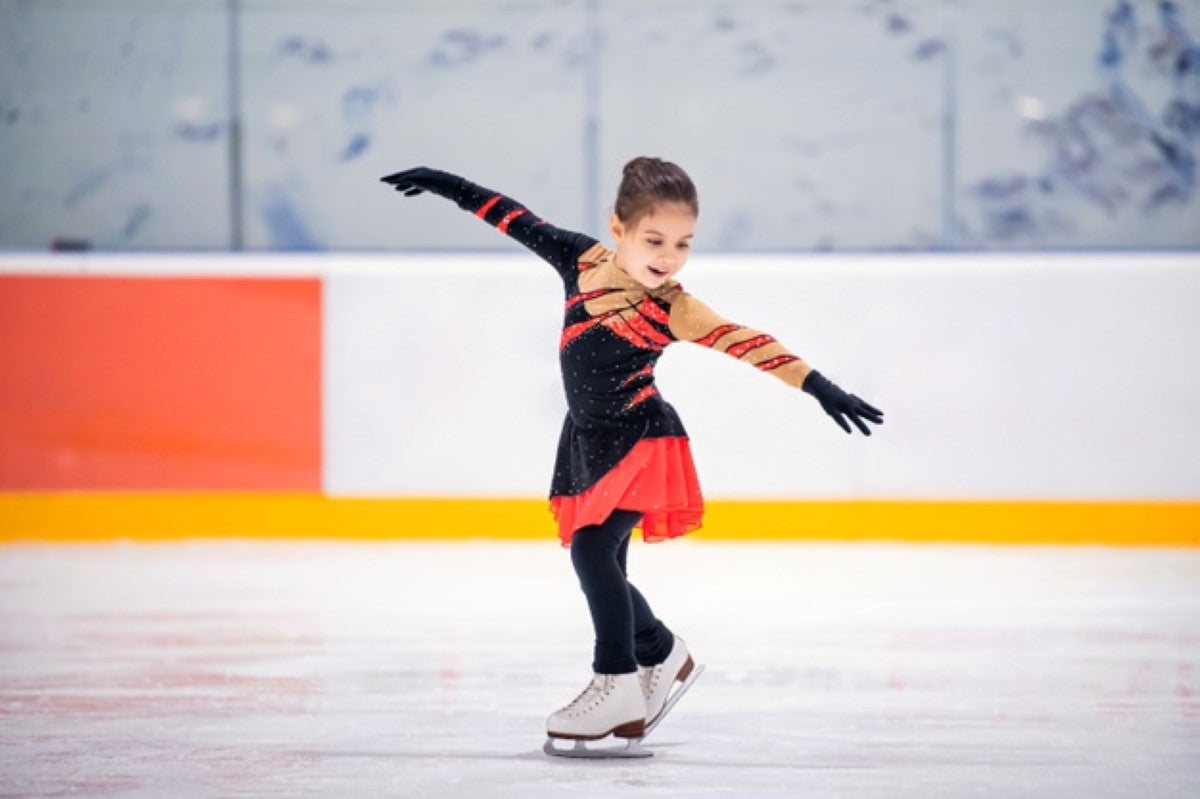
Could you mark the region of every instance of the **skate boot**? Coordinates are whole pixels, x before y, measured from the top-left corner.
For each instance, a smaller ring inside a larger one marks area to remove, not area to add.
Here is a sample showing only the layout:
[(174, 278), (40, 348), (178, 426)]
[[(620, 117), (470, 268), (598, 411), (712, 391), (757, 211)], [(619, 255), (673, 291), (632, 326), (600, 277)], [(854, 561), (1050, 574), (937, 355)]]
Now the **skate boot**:
[(638, 674), (646, 704), (647, 724), (644, 735), (648, 735), (689, 688), (703, 670), (703, 666), (696, 666), (683, 639), (676, 636), (671, 650), (666, 660), (662, 663), (652, 667), (639, 667)]
[[(548, 737), (544, 750), (547, 754), (580, 757), (649, 757), (649, 752), (639, 749), (637, 745), (645, 730), (646, 710), (645, 702), (637, 673), (623, 674), (595, 674), (591, 682), (574, 701), (549, 716), (546, 725)], [(628, 740), (625, 749), (589, 749), (583, 742), (600, 740), (611, 736)], [(558, 749), (554, 744), (559, 738), (576, 741), (574, 749)]]

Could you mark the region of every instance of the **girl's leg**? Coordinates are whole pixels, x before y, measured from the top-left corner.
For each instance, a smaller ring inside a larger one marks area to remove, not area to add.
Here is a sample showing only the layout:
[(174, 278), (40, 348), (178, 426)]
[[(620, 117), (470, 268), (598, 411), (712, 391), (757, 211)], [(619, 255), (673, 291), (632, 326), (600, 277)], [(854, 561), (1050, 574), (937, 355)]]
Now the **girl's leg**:
[(632, 530), (641, 516), (638, 512), (617, 509), (603, 523), (577, 530), (571, 543), (571, 558), (588, 603), (596, 636), (593, 666), (595, 673), (612, 674), (633, 672), (638, 665), (652, 666), (663, 662), (671, 651), (674, 636), (664, 623), (655, 617), (646, 599), (626, 578), (627, 553)]
[[(647, 601), (635, 586), (627, 581), (633, 607), (635, 644), (635, 658), (638, 666), (655, 666), (665, 661), (670, 653), (674, 640), (674, 636), (664, 623), (655, 617)], [(622, 575), (627, 575), (627, 552), (631, 536), (626, 536), (617, 554)]]
[(587, 601), (595, 632), (593, 671), (599, 674), (624, 674), (636, 671), (637, 665), (634, 655), (634, 606), (630, 590), (619, 555), (639, 517), (637, 512), (615, 510), (603, 524), (580, 528), (573, 536), (570, 549), (571, 559)]

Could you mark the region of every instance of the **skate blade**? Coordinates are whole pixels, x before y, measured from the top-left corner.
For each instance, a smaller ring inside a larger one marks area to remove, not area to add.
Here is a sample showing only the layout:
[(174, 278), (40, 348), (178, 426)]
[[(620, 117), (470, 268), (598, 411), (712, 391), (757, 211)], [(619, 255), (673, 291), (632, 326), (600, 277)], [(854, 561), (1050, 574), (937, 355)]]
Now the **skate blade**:
[(649, 736), (652, 732), (666, 717), (670, 711), (690, 688), (703, 671), (705, 666), (697, 663), (686, 680), (673, 689), (659, 714), (653, 722), (647, 725), (641, 740)]
[[(548, 737), (543, 747), (544, 754), (555, 757), (590, 759), (643, 758), (652, 757), (653, 752), (641, 747), (641, 739), (634, 738), (626, 739), (626, 745), (622, 747), (609, 744), (607, 738), (603, 741), (590, 741), (563, 739)], [(573, 742), (572, 746), (561, 748), (557, 745), (558, 741), (567, 744)], [(602, 745), (589, 747), (589, 743)]]

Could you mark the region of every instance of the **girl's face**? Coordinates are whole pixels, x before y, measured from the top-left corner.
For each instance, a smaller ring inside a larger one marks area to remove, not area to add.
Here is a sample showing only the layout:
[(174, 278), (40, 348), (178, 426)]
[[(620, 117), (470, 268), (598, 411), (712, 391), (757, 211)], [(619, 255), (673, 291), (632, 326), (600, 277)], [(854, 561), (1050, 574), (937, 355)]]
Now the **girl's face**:
[(626, 225), (614, 214), (610, 221), (610, 230), (616, 242), (616, 265), (649, 290), (660, 287), (681, 270), (687, 261), (697, 219), (690, 207), (683, 203), (658, 203), (632, 225)]

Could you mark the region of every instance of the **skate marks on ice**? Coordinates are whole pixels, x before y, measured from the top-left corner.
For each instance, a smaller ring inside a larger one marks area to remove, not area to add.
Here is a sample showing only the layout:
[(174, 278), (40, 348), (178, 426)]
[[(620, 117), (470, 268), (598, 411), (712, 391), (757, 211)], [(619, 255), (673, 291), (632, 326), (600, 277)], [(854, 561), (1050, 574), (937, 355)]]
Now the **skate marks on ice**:
[(625, 739), (625, 745), (614, 745), (610, 736), (594, 741), (548, 737), (543, 747), (543, 752), (548, 756), (581, 759), (630, 759), (647, 758), (653, 756), (654, 752), (644, 747), (643, 743), (664, 720), (683, 696), (692, 686), (704, 670), (704, 665), (696, 664), (687, 678), (673, 688), (657, 718), (647, 725), (641, 737)]
[(423, 799), (491, 799), (551, 795), (665, 798), (851, 796), (867, 799), (948, 799), (977, 794), (1010, 797), (1197, 797), (1200, 787), (1200, 550), (852, 545), (724, 545), (685, 541), (637, 550), (638, 585), (660, 599), (661, 612), (705, 654), (704, 689), (687, 694), (684, 714), (653, 734), (649, 760), (572, 761), (542, 752), (544, 710), (574, 678), (593, 639), (582, 605), (567, 601), (579, 588), (559, 549), (538, 544), (457, 544), (205, 543), (0, 549), (0, 796), (257, 796), (419, 796)]

